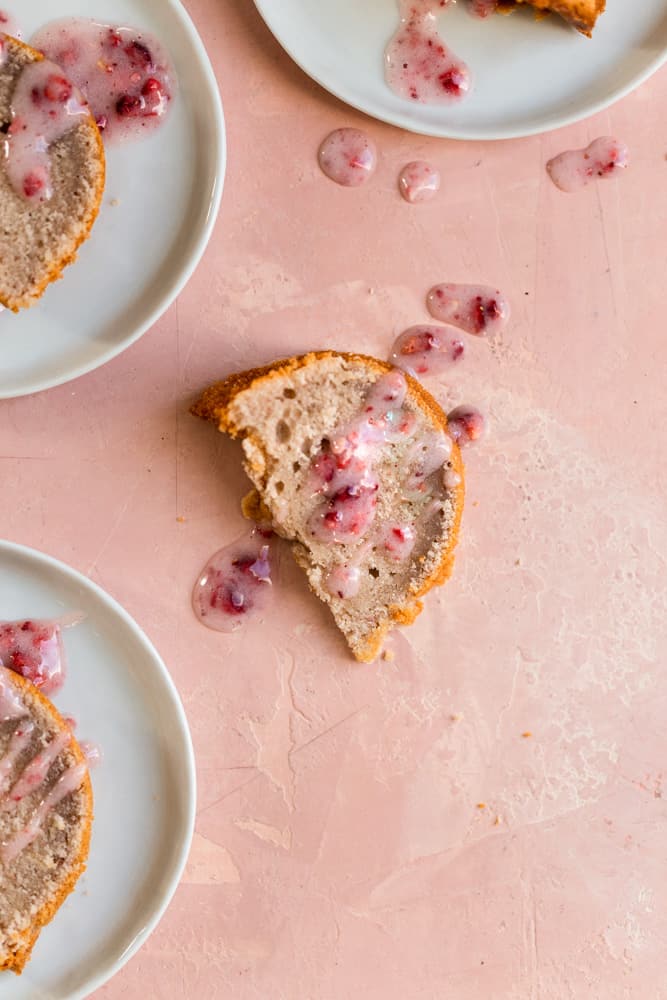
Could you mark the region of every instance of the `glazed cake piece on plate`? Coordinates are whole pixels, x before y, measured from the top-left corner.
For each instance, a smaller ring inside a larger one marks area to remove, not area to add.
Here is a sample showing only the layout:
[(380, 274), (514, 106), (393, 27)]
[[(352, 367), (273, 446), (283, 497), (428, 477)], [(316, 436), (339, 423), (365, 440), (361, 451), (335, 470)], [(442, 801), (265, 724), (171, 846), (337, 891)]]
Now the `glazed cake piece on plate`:
[(52, 919), (84, 870), (88, 854), (92, 817), (92, 789), (84, 756), (70, 729), (52, 704), (28, 680), (0, 666), (0, 969), (21, 973), (43, 926)]
[(60, 277), (65, 266), (75, 260), (78, 247), (88, 236), (98, 212), (105, 182), (105, 156), (100, 133), (85, 101), (57, 66), (43, 59), (42, 54), (10, 36), (0, 34), (0, 127), (3, 133), (4, 154), (0, 159), (0, 304), (14, 311), (35, 304), (50, 282)]
[(268, 514), (275, 532), (290, 541), (295, 559), (305, 571), (312, 591), (329, 607), (355, 658), (371, 662), (380, 650), (385, 634), (396, 624), (410, 624), (422, 609), (421, 596), (450, 575), (463, 505), (463, 470), (459, 450), (447, 433), (447, 419), (440, 407), (416, 380), (381, 361), (361, 355), (320, 352), (276, 362), (270, 366), (235, 375), (209, 388), (192, 412), (215, 423), (221, 431), (242, 439), (246, 470), (256, 489), (244, 506), (247, 513)]

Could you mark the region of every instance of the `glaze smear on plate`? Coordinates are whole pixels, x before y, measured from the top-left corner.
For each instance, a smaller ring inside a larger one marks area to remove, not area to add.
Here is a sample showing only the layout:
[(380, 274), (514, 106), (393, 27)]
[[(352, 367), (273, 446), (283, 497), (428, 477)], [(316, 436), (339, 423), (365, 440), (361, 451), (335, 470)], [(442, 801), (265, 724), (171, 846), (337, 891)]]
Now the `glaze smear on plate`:
[(388, 86), (399, 96), (409, 101), (435, 104), (450, 103), (465, 96), (470, 89), (471, 81), (469, 68), (445, 44), (438, 30), (437, 15), (450, 4), (452, 0), (399, 0), (400, 25), (385, 50), (385, 76)]
[(103, 24), (84, 18), (68, 18), (47, 24), (34, 35), (31, 44), (60, 66), (85, 95), (106, 142), (119, 142), (148, 134), (160, 126), (168, 113), (175, 93), (176, 77), (168, 55), (156, 38), (134, 29)]

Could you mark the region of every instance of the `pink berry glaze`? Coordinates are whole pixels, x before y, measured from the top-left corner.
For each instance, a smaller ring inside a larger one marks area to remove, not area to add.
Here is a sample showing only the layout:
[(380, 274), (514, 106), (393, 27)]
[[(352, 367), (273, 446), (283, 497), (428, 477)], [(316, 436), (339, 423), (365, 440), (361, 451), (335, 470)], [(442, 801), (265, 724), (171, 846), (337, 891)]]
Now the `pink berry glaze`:
[(399, 190), (404, 200), (411, 204), (421, 203), (432, 200), (440, 189), (441, 180), (439, 171), (430, 164), (424, 161), (412, 161), (403, 168), (399, 176)]
[(486, 423), (482, 414), (477, 408), (467, 405), (462, 405), (451, 411), (448, 415), (448, 432), (451, 438), (462, 448), (478, 441), (485, 434)]
[(496, 11), (499, 5), (499, 0), (470, 0), (469, 7), (470, 11), (475, 17), (484, 19)]
[(398, 96), (411, 101), (434, 104), (449, 103), (465, 96), (470, 88), (470, 73), (468, 67), (447, 48), (438, 32), (436, 15), (450, 4), (450, 0), (399, 0), (400, 24), (385, 50), (385, 78), (388, 85)]
[(602, 137), (595, 140), (585, 149), (573, 150), (562, 153), (549, 161), (546, 168), (551, 179), (556, 186), (563, 191), (571, 193), (579, 190), (598, 178), (610, 178), (628, 166), (628, 149), (625, 144), (612, 137)]
[(330, 133), (321, 144), (318, 153), (319, 166), (325, 175), (339, 185), (346, 187), (357, 187), (366, 182), (375, 172), (377, 161), (377, 151), (374, 143), (366, 134), (356, 128), (341, 128)]
[(263, 532), (254, 529), (248, 536), (217, 552), (207, 563), (195, 584), (192, 600), (195, 614), (202, 624), (216, 631), (233, 632), (250, 618), (258, 617), (267, 609), (272, 599), (273, 590), (271, 578), (270, 547)]
[(169, 57), (158, 41), (144, 32), (125, 27), (115, 27), (83, 18), (68, 18), (53, 22), (40, 29), (31, 40), (31, 44), (60, 66), (85, 95), (106, 142), (120, 142), (150, 134), (163, 123), (173, 101), (176, 84), (175, 74)]
[(323, 497), (309, 519), (309, 533), (320, 542), (346, 544), (360, 540), (369, 533), (375, 518), (379, 481), (376, 468), (383, 446), (402, 437), (409, 437), (415, 430), (415, 418), (403, 407), (408, 387), (402, 372), (394, 371), (381, 377), (368, 392), (363, 409), (346, 427), (338, 429), (311, 463), (310, 482), (313, 495)]
[(0, 32), (7, 34), (20, 39), (22, 36), (22, 32), (14, 15), (13, 15), (3, 8), (4, 9), (0, 9)]
[(394, 343), (389, 359), (390, 363), (417, 377), (438, 374), (463, 359), (465, 351), (463, 342), (456, 333), (445, 328), (428, 325), (417, 325), (410, 328), (400, 335)]
[(411, 554), (416, 541), (416, 530), (412, 523), (406, 522), (404, 523), (392, 523), (383, 525), (380, 535), (381, 543), (385, 553), (389, 558), (398, 563), (406, 560)]
[(73, 622), (55, 621), (41, 621), (32, 619), (28, 620), (0, 623), (0, 664), (29, 680), (45, 694), (50, 695), (59, 690), (65, 681), (66, 669), (65, 653), (62, 635), (62, 627)]
[(500, 332), (505, 326), (510, 316), (510, 307), (504, 296), (496, 289), (487, 286), (459, 284), (438, 284), (430, 290), (427, 297), (427, 307), (431, 315), (439, 321), (454, 325), (471, 334), (479, 336), (492, 336)]
[(4, 140), (5, 166), (8, 178), (15, 192), (29, 201), (47, 202), (52, 196), (49, 147), (88, 116), (88, 108), (83, 98), (57, 65), (46, 60), (25, 66), (19, 77), (12, 98), (12, 121)]

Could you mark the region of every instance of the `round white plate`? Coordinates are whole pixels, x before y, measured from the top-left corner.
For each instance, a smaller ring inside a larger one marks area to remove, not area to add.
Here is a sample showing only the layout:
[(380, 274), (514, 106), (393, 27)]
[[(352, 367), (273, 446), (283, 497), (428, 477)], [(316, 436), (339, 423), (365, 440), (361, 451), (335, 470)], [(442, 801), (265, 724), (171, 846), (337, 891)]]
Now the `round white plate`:
[(65, 270), (63, 279), (50, 287), (37, 305), (17, 315), (6, 312), (0, 315), (0, 399), (35, 392), (66, 382), (102, 365), (131, 345), (159, 318), (183, 288), (204, 251), (217, 215), (223, 186), (226, 154), (224, 120), (218, 87), (204, 46), (179, 0), (50, 0), (12, 4), (26, 40), (43, 24), (55, 18), (84, 15), (108, 23), (119, 23), (151, 31), (161, 40), (174, 59), (180, 92), (163, 127), (147, 139), (107, 151), (107, 183), (100, 214), (75, 264)]
[(30, 617), (53, 618), (75, 610), (85, 613), (85, 622), (64, 632), (70, 672), (63, 689), (54, 699), (59, 709), (77, 720), (77, 736), (99, 743), (104, 755), (102, 764), (92, 771), (95, 816), (88, 867), (72, 894), (43, 932), (21, 977), (0, 972), (0, 996), (5, 1000), (79, 1000), (103, 984), (134, 954), (155, 927), (178, 884), (190, 847), (195, 815), (195, 772), (192, 745), (182, 705), (163, 662), (142, 631), (118, 604), (93, 583), (65, 565), (31, 549), (0, 541), (0, 619), (11, 620)]
[(398, 0), (255, 0), (256, 6), (274, 35), (297, 63), (322, 86), (352, 106), (376, 118), (419, 133), (459, 139), (492, 139), (511, 138), (548, 131), (590, 115), (631, 91), (667, 59), (667, 8), (664, 0), (607, 0), (607, 11), (599, 20), (592, 39), (583, 37), (554, 16), (536, 24), (532, 10), (520, 10), (509, 16), (494, 15), (483, 21), (471, 17), (463, 2), (444, 11), (440, 19), (441, 33), (454, 52), (468, 64), (474, 77), (474, 91), (459, 103), (439, 107), (406, 102), (392, 93), (383, 80), (383, 51), (398, 23)]

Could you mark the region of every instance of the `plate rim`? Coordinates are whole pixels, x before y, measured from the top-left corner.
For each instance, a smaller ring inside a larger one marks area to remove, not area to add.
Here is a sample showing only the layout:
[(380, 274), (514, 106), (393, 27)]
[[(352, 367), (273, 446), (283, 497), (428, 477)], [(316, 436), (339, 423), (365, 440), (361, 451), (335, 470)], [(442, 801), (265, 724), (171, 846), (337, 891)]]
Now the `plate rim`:
[(154, 662), (172, 704), (175, 718), (180, 727), (185, 751), (185, 770), (187, 777), (184, 800), (185, 810), (185, 835), (174, 860), (172, 873), (164, 890), (159, 904), (145, 924), (118, 958), (106, 965), (80, 989), (70, 995), (68, 1000), (83, 1000), (112, 979), (142, 947), (161, 921), (181, 881), (190, 852), (195, 829), (197, 800), (196, 761), (191, 733), (183, 704), (177, 688), (162, 657), (147, 635), (124, 607), (103, 588), (85, 575), (57, 558), (27, 545), (0, 538), (0, 561), (4, 554), (25, 559), (38, 564), (44, 564), (53, 570), (64, 575), (72, 582), (91, 592), (120, 619)]
[(200, 56), (199, 60), (210, 95), (213, 114), (210, 124), (212, 145), (215, 150), (216, 170), (213, 185), (210, 191), (206, 222), (190, 257), (177, 271), (176, 280), (160, 297), (152, 310), (128, 337), (97, 355), (95, 359), (72, 368), (68, 373), (34, 380), (27, 388), (5, 390), (0, 383), (0, 399), (16, 399), (35, 394), (66, 384), (102, 367), (128, 349), (146, 334), (173, 304), (187, 285), (199, 264), (211, 238), (219, 213), (226, 175), (227, 155), (226, 125), (220, 88), (206, 47), (189, 13), (181, 0), (162, 0), (163, 4), (169, 5)]
[(415, 134), (459, 141), (477, 141), (492, 142), (523, 138), (549, 133), (587, 119), (611, 106), (630, 94), (656, 73), (667, 60), (667, 46), (660, 50), (656, 57), (626, 84), (613, 90), (605, 97), (586, 105), (585, 109), (559, 115), (548, 123), (520, 128), (510, 126), (498, 128), (491, 135), (488, 129), (481, 129), (432, 125), (412, 121), (408, 113), (385, 113), (369, 110), (344, 86), (338, 84), (334, 77), (327, 80), (325, 76), (311, 72), (295, 54), (291, 45), (287, 45), (275, 28), (270, 11), (275, 0), (254, 0), (255, 7), (272, 35), (291, 59), (306, 75), (329, 93), (349, 106), (373, 119)]

